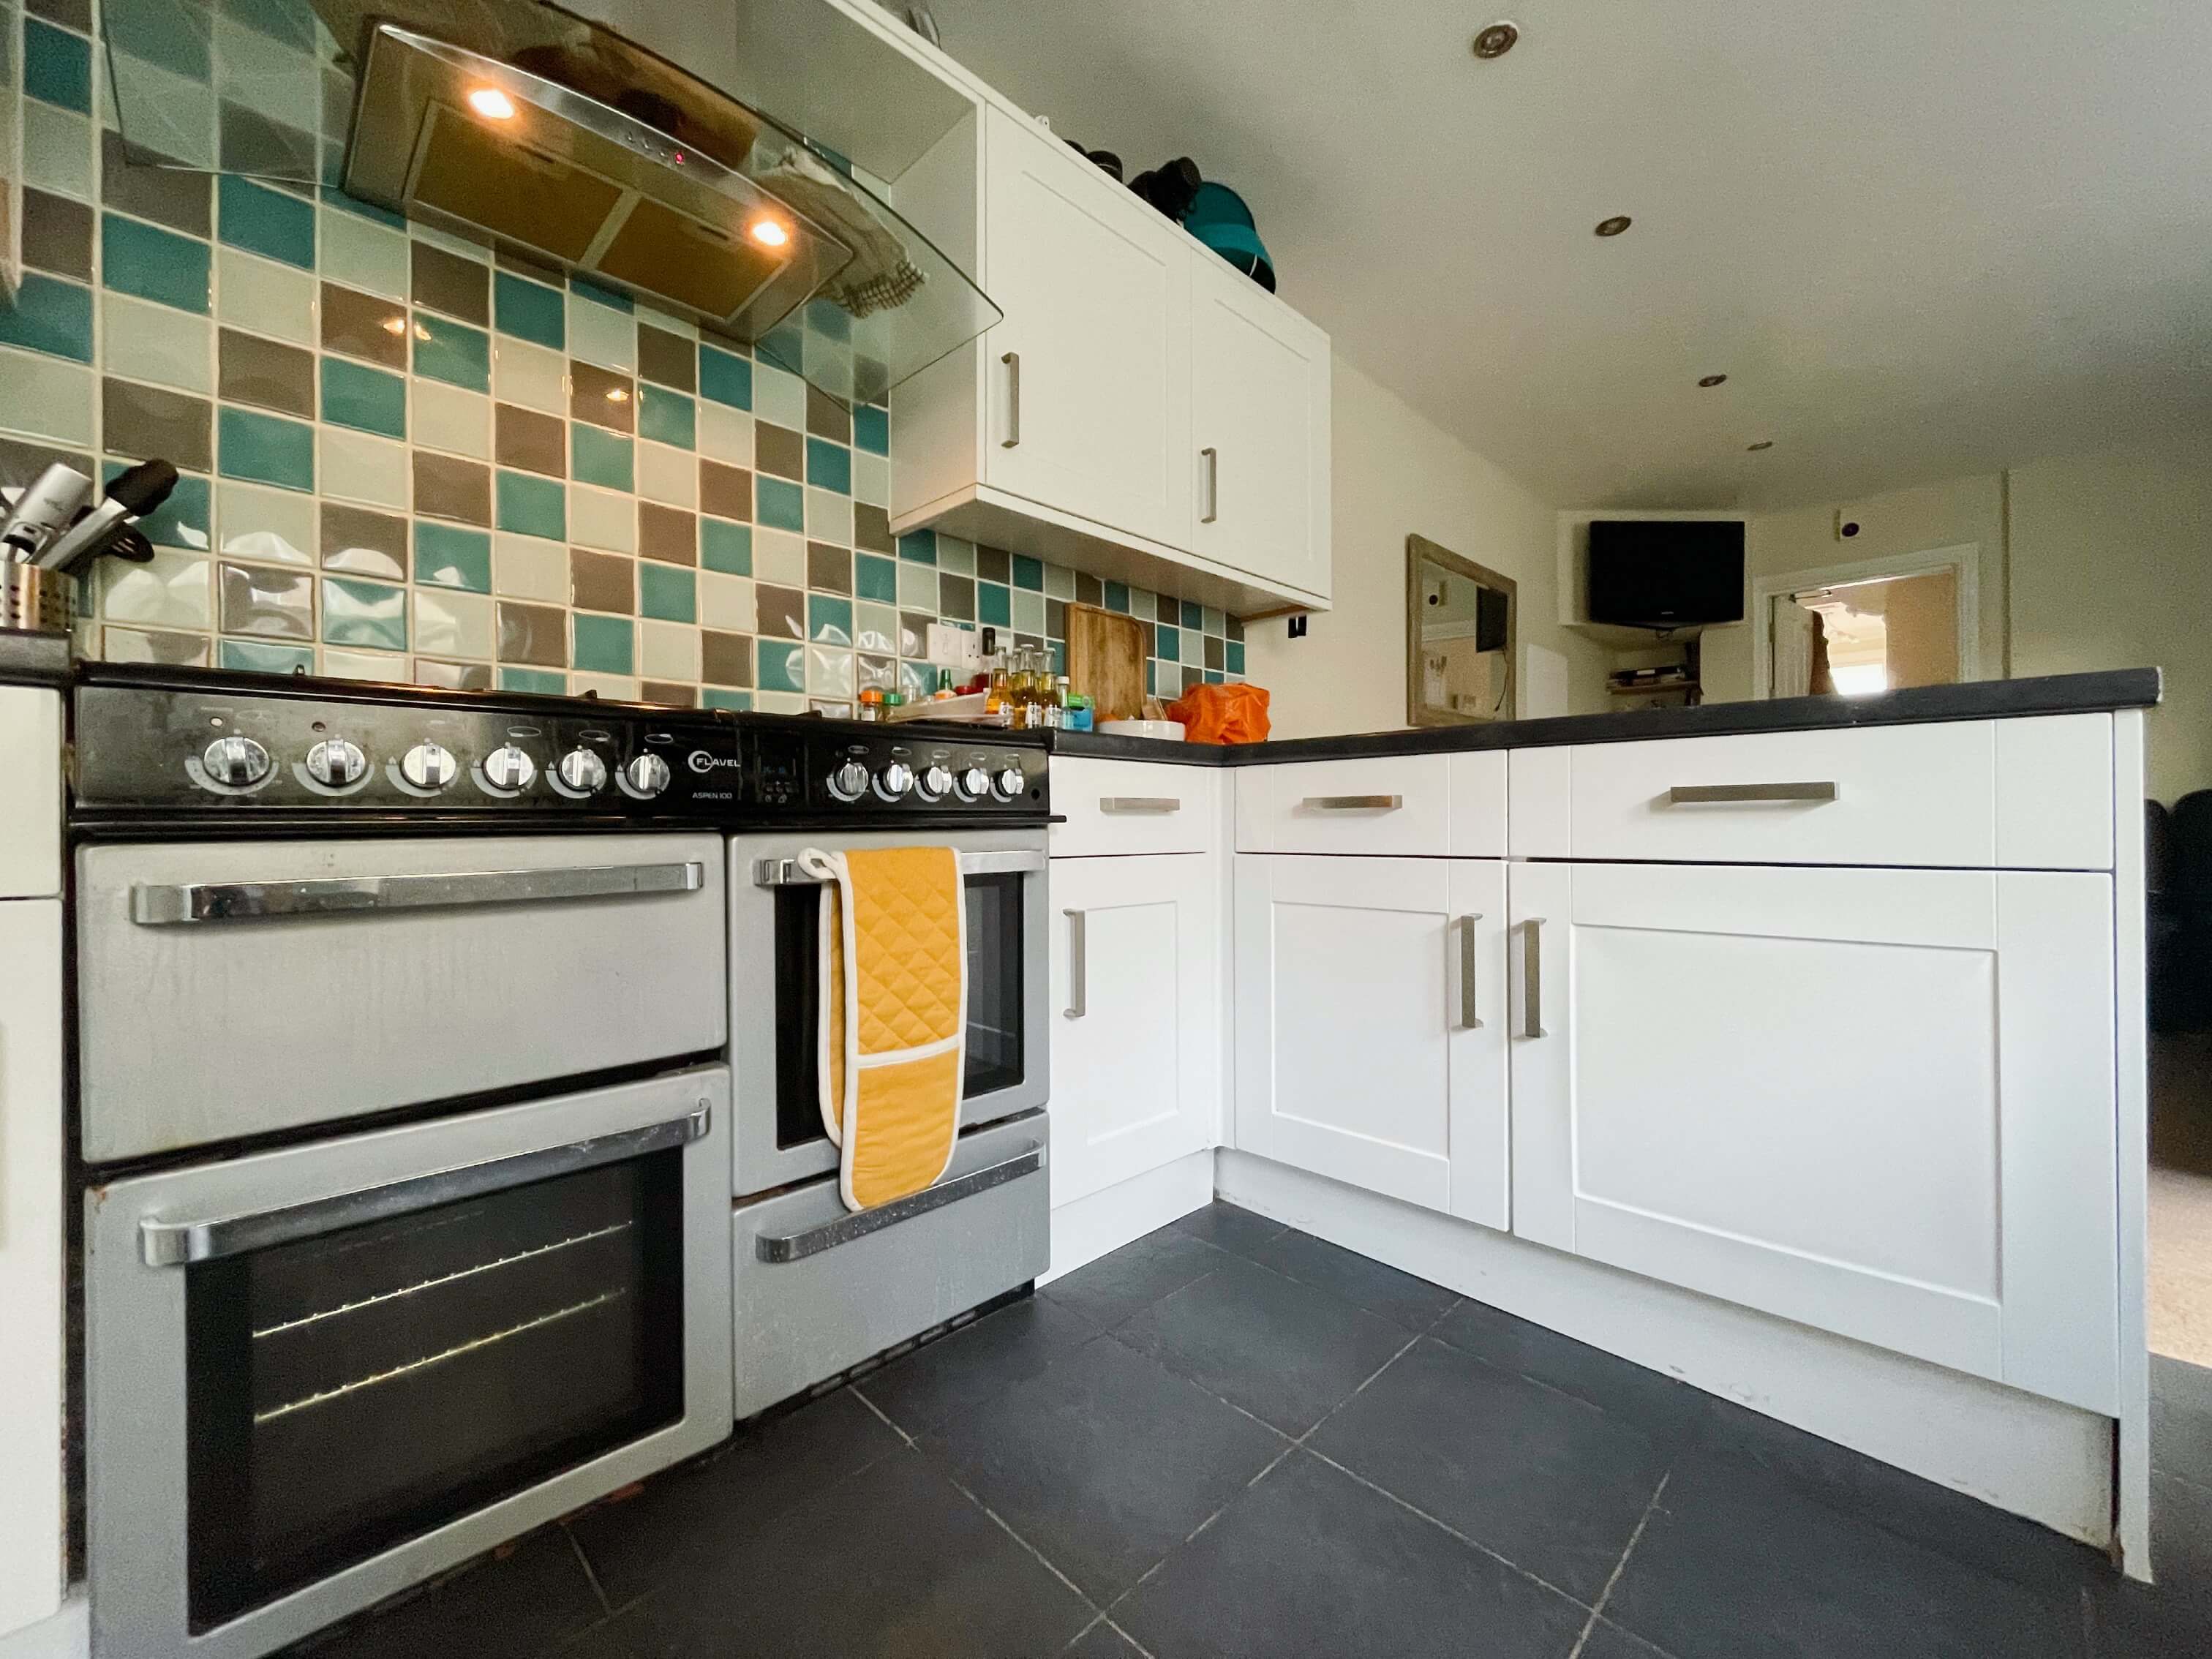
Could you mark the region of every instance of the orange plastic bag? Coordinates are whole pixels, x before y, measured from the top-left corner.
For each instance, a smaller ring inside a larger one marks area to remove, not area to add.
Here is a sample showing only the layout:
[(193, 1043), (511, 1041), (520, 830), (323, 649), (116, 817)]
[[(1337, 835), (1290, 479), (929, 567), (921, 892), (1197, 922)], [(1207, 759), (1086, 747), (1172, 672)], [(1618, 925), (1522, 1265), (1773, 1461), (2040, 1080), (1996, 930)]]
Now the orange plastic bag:
[(1265, 741), (1270, 732), (1269, 694), (1264, 688), (1241, 684), (1204, 684), (1191, 687), (1167, 709), (1169, 718), (1184, 723), (1186, 741), (1221, 744)]

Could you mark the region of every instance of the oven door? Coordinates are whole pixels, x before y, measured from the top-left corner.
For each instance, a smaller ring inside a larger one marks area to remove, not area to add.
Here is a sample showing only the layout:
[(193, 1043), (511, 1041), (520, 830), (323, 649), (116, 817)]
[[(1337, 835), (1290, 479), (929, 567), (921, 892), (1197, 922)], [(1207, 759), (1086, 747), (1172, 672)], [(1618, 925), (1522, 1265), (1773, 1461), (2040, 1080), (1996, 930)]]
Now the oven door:
[(821, 887), (791, 865), (805, 847), (843, 849), (929, 842), (951, 845), (962, 857), (967, 908), (969, 1019), (962, 1127), (969, 1128), (1045, 1104), (1048, 1085), (1045, 836), (1042, 830), (931, 836), (908, 832), (739, 837), (731, 842), (731, 1044), (740, 1109), (735, 1127), (734, 1192), (743, 1196), (836, 1170), (839, 1154), (823, 1128), (818, 1095), (818, 926)]
[(94, 1645), (98, 1655), (259, 1656), (723, 1438), (732, 1423), (727, 1073), (715, 1067), (110, 1183), (86, 1201), (88, 1547)]

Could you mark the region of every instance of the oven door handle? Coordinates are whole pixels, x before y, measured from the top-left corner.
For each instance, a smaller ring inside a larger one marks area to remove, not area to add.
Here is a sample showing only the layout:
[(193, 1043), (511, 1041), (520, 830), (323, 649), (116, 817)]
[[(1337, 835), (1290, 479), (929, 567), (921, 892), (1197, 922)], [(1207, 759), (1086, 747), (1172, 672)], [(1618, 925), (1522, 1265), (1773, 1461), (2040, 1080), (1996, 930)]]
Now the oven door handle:
[(131, 890), (131, 919), (138, 925), (154, 926), (664, 894), (700, 890), (704, 882), (703, 865), (694, 861), (459, 872), (406, 873), (286, 881), (167, 884), (137, 884)]
[(803, 1260), (1030, 1174), (1043, 1167), (1042, 1144), (1032, 1141), (1012, 1156), (885, 1204), (838, 1217), (830, 1221), (793, 1234), (756, 1237), (755, 1256), (766, 1264), (785, 1264)]
[(399, 1181), (324, 1199), (244, 1215), (176, 1220), (147, 1217), (139, 1223), (142, 1257), (152, 1267), (186, 1265), (240, 1255), (337, 1231), (690, 1144), (707, 1136), (711, 1126), (711, 1103), (702, 1097), (685, 1116), (647, 1127)]
[[(1028, 850), (963, 852), (958, 856), (963, 878), (982, 875), (1042, 872), (1047, 866), (1044, 854)], [(753, 873), (754, 885), (764, 888), (820, 884), (823, 878), (805, 870), (795, 858), (764, 858), (755, 860)]]

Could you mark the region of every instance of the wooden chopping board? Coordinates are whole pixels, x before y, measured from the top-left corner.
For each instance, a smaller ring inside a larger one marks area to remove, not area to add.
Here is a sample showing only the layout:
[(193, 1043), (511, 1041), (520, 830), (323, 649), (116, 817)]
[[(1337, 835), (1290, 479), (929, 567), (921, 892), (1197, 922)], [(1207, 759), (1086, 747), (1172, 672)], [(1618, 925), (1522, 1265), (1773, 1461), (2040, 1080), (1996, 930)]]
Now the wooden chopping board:
[(1146, 692), (1143, 627), (1135, 617), (1079, 604), (1069, 605), (1066, 620), (1070, 690), (1092, 698), (1095, 720), (1139, 718)]

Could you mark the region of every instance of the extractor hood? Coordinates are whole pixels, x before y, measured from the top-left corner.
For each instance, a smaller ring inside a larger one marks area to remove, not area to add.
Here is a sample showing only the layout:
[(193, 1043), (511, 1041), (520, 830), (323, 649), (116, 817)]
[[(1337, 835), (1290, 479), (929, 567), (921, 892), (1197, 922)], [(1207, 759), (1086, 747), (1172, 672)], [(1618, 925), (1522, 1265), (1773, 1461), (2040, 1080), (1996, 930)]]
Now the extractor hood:
[[(122, 128), (135, 160), (332, 186), (424, 222), (609, 286), (737, 339), (846, 403), (884, 401), (890, 387), (992, 326), (1000, 313), (958, 267), (825, 150), (604, 25), (540, 0), (262, 0), (251, 28), (202, 0), (106, 0), (108, 51)], [(166, 54), (140, 44), (176, 40), (179, 13), (214, 52), (202, 109)]]

